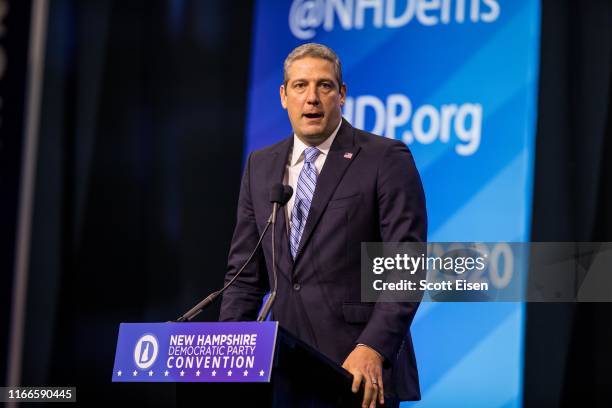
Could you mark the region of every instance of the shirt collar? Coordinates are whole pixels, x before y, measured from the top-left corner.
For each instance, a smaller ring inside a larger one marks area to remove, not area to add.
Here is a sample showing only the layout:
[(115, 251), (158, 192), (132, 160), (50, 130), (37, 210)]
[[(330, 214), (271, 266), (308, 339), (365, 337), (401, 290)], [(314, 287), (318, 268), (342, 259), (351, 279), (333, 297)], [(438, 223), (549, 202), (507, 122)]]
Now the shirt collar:
[[(305, 149), (309, 147), (309, 146), (302, 142), (294, 132), (293, 143), (293, 149), (291, 159), (290, 166), (293, 166), (299, 162), (303, 160), (303, 153)], [(342, 118), (339, 124), (328, 138), (320, 144), (316, 146), (320, 151), (322, 155), (327, 155), (334, 140), (337, 134), (342, 123)]]

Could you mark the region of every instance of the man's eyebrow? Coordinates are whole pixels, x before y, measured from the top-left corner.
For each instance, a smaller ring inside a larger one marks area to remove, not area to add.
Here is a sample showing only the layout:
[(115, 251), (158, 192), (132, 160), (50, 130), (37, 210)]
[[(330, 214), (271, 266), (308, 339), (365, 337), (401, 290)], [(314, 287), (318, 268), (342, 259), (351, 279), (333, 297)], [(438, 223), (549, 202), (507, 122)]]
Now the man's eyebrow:
[[(292, 84), (298, 82), (309, 82), (309, 80), (304, 78), (295, 78), (297, 79), (292, 79), (287, 82), (290, 84)], [(335, 83), (335, 80), (331, 78), (318, 78), (320, 79), (316, 79), (317, 84), (318, 83), (327, 82)]]

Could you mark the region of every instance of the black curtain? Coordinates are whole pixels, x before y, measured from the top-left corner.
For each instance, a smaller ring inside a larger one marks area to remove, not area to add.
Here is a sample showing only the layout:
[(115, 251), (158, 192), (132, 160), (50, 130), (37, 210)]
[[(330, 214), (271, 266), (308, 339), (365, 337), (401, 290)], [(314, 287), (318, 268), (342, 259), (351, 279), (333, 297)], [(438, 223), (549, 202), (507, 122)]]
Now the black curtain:
[[(0, 273), (0, 356), (7, 356), (9, 351), (11, 319), (13, 297), (14, 277), (18, 236), (17, 232), (20, 195), (20, 181), (22, 176), (23, 154), (25, 150), (24, 121), (26, 114), (26, 102), (29, 32), (31, 13), (31, 2), (10, 0), (0, 3)], [(7, 380), (8, 359), (1, 358), (0, 363), (0, 384), (6, 384)]]
[[(612, 241), (612, 167), (611, 120), (612, 64), (612, 3), (606, 0), (544, 0), (542, 4), (542, 35), (532, 233), (532, 241), (566, 241), (571, 242)], [(605, 303), (582, 303), (578, 304), (527, 304), (527, 313), (524, 398), (525, 406), (544, 407), (589, 405), (612, 407), (612, 305)]]
[[(148, 406), (166, 406), (174, 404), (173, 384), (114, 384), (110, 382), (119, 322), (167, 321), (174, 318), (222, 284), (233, 225), (241, 173), (251, 26), (251, 3), (243, 2), (183, 0), (93, 1), (57, 0), (50, 3), (50, 10), (37, 183), (29, 293), (26, 350), (39, 350), (25, 355), (23, 384), (77, 385), (77, 398), (82, 404), (132, 402)], [(216, 320), (219, 308), (216, 304), (199, 317), (203, 320)]]

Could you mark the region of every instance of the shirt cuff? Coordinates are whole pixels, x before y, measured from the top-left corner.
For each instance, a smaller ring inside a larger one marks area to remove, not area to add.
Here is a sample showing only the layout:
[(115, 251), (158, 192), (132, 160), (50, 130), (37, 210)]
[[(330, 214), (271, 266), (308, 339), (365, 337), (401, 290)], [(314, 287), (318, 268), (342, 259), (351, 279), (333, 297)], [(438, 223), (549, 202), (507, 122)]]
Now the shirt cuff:
[(362, 343), (359, 343), (355, 346), (358, 347), (366, 347), (373, 351), (380, 357), (381, 361), (384, 361), (385, 359), (378, 351), (371, 347), (367, 345)]

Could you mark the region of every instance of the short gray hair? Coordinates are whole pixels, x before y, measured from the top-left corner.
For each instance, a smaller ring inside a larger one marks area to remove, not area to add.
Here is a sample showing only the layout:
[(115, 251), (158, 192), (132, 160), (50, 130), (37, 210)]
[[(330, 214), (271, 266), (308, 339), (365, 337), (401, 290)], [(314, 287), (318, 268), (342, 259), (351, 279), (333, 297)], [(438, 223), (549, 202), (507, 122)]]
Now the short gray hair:
[(285, 87), (289, 80), (288, 75), (288, 71), (291, 64), (295, 61), (303, 58), (310, 57), (324, 59), (331, 62), (334, 66), (335, 76), (338, 83), (339, 89), (342, 87), (343, 83), (341, 62), (336, 53), (330, 48), (324, 45), (316, 43), (309, 43), (296, 47), (286, 58), (283, 67), (283, 80)]

